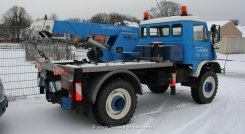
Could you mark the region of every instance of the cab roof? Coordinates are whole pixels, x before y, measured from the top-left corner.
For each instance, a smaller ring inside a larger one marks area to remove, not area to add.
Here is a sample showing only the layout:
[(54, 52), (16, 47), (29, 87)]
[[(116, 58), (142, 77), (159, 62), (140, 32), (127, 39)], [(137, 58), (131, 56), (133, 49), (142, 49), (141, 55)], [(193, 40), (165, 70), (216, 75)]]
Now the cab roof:
[(196, 16), (173, 16), (169, 17), (166, 17), (153, 19), (147, 20), (141, 22), (140, 25), (151, 24), (158, 23), (167, 22), (182, 21), (192, 21), (205, 22), (204, 20)]

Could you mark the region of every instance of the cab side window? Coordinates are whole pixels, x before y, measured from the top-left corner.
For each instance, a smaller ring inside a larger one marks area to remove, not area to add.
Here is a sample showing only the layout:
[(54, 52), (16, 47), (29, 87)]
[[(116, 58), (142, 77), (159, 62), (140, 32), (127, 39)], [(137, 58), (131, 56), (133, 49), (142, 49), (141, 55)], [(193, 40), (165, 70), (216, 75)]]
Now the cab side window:
[(150, 37), (164, 37), (169, 36), (170, 32), (170, 27), (166, 25), (164, 26), (162, 26), (150, 27), (149, 32), (150, 30)]
[(207, 32), (205, 31), (207, 31), (204, 25), (194, 25), (193, 28), (194, 41), (208, 41), (208, 39)]
[(166, 37), (170, 35), (170, 27), (168, 26), (163, 26), (162, 28), (163, 36)]
[(175, 36), (182, 36), (182, 31), (183, 29), (181, 24), (174, 24), (172, 27), (172, 35)]

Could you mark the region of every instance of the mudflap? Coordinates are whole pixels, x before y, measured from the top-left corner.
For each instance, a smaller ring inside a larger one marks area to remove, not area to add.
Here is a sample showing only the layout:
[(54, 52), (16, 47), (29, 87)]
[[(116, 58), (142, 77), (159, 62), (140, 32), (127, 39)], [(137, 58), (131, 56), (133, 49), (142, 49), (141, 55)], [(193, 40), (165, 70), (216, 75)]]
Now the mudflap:
[(83, 103), (83, 107), (82, 111), (85, 116), (89, 117), (93, 117), (92, 112), (93, 105), (92, 101), (86, 100), (84, 100)]
[(71, 110), (72, 108), (72, 102), (70, 102), (68, 97), (62, 97), (61, 102), (61, 107), (64, 109)]
[(82, 114), (89, 118), (90, 118), (94, 117), (92, 115), (92, 101), (85, 100), (82, 102), (76, 102), (74, 103), (70, 102), (69, 98), (67, 97), (62, 97), (61, 100), (61, 108), (67, 110), (76, 110), (77, 113), (80, 113), (81, 110)]

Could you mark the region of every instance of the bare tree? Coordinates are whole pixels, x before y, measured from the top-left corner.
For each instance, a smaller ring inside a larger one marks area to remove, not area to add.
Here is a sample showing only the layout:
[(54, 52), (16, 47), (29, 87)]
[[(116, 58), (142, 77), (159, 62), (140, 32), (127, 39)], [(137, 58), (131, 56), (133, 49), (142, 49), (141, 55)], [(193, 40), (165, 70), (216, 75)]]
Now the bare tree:
[(3, 15), (3, 19), (2, 20), (5, 27), (7, 27), (8, 31), (7, 29), (9, 35), (7, 36), (10, 36), (12, 40), (12, 42), (16, 41), (19, 42), (20, 40), (20, 38), (21, 30), (26, 28), (29, 27), (29, 26), (31, 22), (31, 18), (24, 8), (23, 7), (13, 6)]
[(180, 13), (180, 5), (178, 3), (170, 1), (163, 0), (159, 2), (157, 2), (157, 6), (156, 7), (152, 7), (149, 11), (149, 13), (151, 17), (152, 18), (167, 17), (177, 15)]
[(3, 25), (5, 24), (0, 24), (0, 40), (3, 36), (4, 37), (8, 36), (8, 29)]
[(79, 21), (77, 22), (83, 21), (79, 18), (70, 18), (65, 20), (72, 21)]
[(122, 23), (122, 22), (125, 17), (126, 16), (116, 13), (111, 13), (109, 16), (109, 23), (112, 24), (118, 23)]
[(139, 20), (135, 17), (130, 16), (117, 13), (112, 13), (108, 14), (104, 13), (99, 13), (95, 15), (90, 19), (90, 22), (96, 23), (107, 24), (114, 24), (116, 23), (123, 24), (123, 20), (135, 22), (139, 22)]
[(110, 24), (114, 24), (119, 22), (119, 23), (123, 24), (124, 19), (125, 20), (128, 21), (135, 22), (139, 23), (140, 21), (135, 17), (134, 17), (127, 15), (116, 13), (113, 13), (109, 14), (109, 22)]
[(105, 13), (99, 13), (95, 15), (90, 18), (90, 22), (95, 23), (108, 24), (109, 22), (109, 15)]
[(52, 13), (48, 18), (51, 20), (57, 20), (58, 18), (58, 17), (56, 13)]
[(232, 19), (231, 22), (235, 25), (237, 25), (235, 26), (239, 25), (239, 20), (237, 19)]

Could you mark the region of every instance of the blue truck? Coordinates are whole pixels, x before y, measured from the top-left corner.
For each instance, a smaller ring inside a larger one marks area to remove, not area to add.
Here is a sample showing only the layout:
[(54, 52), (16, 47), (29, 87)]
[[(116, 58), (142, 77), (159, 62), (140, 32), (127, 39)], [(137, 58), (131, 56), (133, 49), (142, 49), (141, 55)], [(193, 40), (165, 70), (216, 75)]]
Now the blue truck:
[[(174, 95), (176, 91), (176, 83), (180, 83), (181, 85), (190, 87), (193, 100), (200, 104), (210, 103), (215, 97), (218, 87), (218, 79), (216, 74), (221, 72), (220, 66), (216, 61), (216, 56), (214, 44), (220, 41), (220, 26), (213, 25), (210, 33), (205, 21), (195, 16), (176, 16), (145, 20), (140, 23), (139, 27), (133, 27), (91, 23), (53, 20), (44, 20), (33, 23), (30, 28), (32, 36), (37, 35), (44, 39), (48, 39), (52, 38), (52, 34), (63, 33), (68, 34), (72, 34), (82, 39), (90, 46), (87, 53), (88, 59), (77, 61), (52, 61), (47, 58), (42, 62), (35, 64), (39, 70), (38, 75), (38, 84), (41, 94), (45, 93), (47, 101), (60, 104), (62, 108), (81, 111), (89, 117), (94, 117), (99, 124), (107, 126), (113, 126), (122, 125), (128, 123), (133, 116), (136, 108), (137, 100), (136, 94), (143, 95), (141, 84), (146, 84), (153, 93), (164, 93), (167, 89), (171, 89), (171, 94)], [(98, 42), (94, 38), (95, 35), (99, 35), (108, 36), (105, 43)]]

